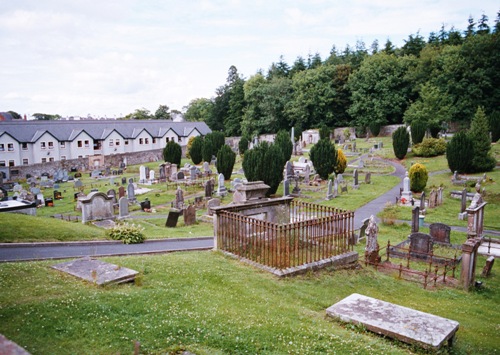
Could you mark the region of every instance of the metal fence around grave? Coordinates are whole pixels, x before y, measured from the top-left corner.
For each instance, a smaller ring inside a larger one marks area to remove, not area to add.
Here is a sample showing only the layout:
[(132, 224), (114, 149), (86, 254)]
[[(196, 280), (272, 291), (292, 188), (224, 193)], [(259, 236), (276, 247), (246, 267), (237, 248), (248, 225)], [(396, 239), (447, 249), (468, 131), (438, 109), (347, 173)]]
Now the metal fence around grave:
[(224, 211), (220, 213), (218, 218), (217, 241), (219, 248), (224, 251), (272, 268), (283, 269), (303, 265), (322, 260), (351, 251), (354, 227), (354, 212), (298, 201), (292, 201), (290, 207), (289, 223), (279, 224), (257, 219), (232, 212)]

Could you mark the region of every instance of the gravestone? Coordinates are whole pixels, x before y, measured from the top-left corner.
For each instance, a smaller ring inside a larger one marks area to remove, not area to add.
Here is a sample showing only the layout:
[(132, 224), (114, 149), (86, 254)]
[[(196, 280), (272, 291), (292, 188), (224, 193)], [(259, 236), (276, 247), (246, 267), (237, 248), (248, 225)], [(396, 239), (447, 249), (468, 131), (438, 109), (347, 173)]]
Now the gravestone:
[(348, 193), (347, 183), (346, 185), (345, 181), (341, 186), (341, 193)]
[(365, 184), (371, 184), (371, 172), (367, 172), (365, 176)]
[(150, 170), (150, 169), (147, 165), (145, 168), (145, 175), (146, 179), (144, 180), (147, 180), (149, 176)]
[(134, 183), (134, 179), (133, 178), (129, 178), (128, 181), (129, 184), (133, 184)]
[(127, 183), (127, 181), (125, 177), (122, 177), (121, 179), (121, 183), (122, 185), (126, 185)]
[(333, 183), (331, 179), (328, 180), (328, 184), (327, 191), (326, 200), (330, 200), (334, 198), (335, 196), (333, 194), (332, 187)]
[(175, 209), (171, 209), (169, 212), (165, 226), (168, 227), (172, 228), (176, 227), (180, 214), (181, 214), (179, 210)]
[(421, 213), (425, 213), (425, 198), (426, 196), (424, 191), (422, 191), (420, 199), (420, 211)]
[[(176, 175), (177, 177), (178, 168), (177, 164), (172, 164), (168, 165), (167, 163), (167, 168), (169, 165), (170, 169), (170, 174), (172, 175)], [(168, 174), (167, 175), (168, 177)]]
[(125, 218), (129, 216), (129, 209), (128, 200), (126, 197), (122, 196), (119, 200), (119, 218)]
[(334, 196), (332, 197), (336, 198), (338, 195), (338, 181), (336, 177), (333, 182), (334, 188)]
[(146, 182), (147, 177), (146, 176), (146, 167), (142, 165), (139, 168), (139, 172), (140, 176), (139, 178), (139, 182), (142, 183)]
[(360, 169), (364, 168), (364, 164), (363, 159), (360, 158), (358, 161), (358, 165), (357, 168)]
[(308, 163), (305, 167), (304, 172), (304, 183), (307, 185), (309, 185), (310, 179), (311, 169)]
[(60, 192), (56, 190), (54, 190), (53, 193), (53, 197), (55, 200), (59, 200), (62, 199), (62, 195), (61, 192)]
[(20, 193), (22, 190), (23, 189), (21, 185), (16, 183), (13, 188), (13, 192), (15, 192)]
[(443, 187), (439, 187), (437, 191), (436, 204), (437, 206), (441, 206), (443, 202)]
[(208, 173), (210, 171), (210, 167), (209, 163), (205, 161), (202, 166), (203, 169), (205, 173)]
[(412, 216), (411, 233), (415, 233), (419, 231), (419, 224), (420, 208), (417, 206), (412, 209)]
[(359, 187), (358, 174), (358, 170), (356, 169), (354, 169), (353, 176), (353, 189), (358, 189)]
[(118, 197), (119, 199), (125, 196), (125, 188), (122, 186), (120, 186), (118, 190)]
[(117, 203), (116, 191), (113, 189), (111, 189), (107, 191), (107, 195), (111, 197), (112, 197), (114, 205), (115, 204)]
[(129, 183), (127, 186), (127, 194), (128, 200), (132, 202), (136, 200), (135, 194), (135, 190), (134, 185), (133, 183)]
[(343, 183), (344, 181), (343, 175), (342, 174), (338, 174), (337, 177), (339, 183)]
[(495, 258), (494, 256), (489, 256), (486, 261), (486, 263), (484, 267), (481, 275), (482, 277), (486, 277), (490, 276), (492, 268), (494, 264)]
[(410, 241), (410, 252), (416, 253), (420, 256), (423, 257), (430, 253), (433, 249), (433, 244), (432, 237), (428, 234), (418, 232), (410, 235), (409, 239)]
[(190, 169), (190, 179), (191, 181), (195, 181), (197, 177), (197, 170), (196, 166), (191, 166)]
[(432, 238), (433, 242), (450, 245), (450, 234), (451, 230), (450, 226), (447, 225), (442, 223), (433, 223), (429, 225), (429, 227), (430, 233), (429, 233)]
[[(233, 204), (239, 204), (245, 202), (245, 197), (243, 194), (243, 193), (236, 189), (233, 194), (233, 201), (232, 199)], [(238, 184), (238, 186), (240, 185), (242, 184)]]
[(97, 178), (101, 175), (101, 171), (99, 170), (95, 170), (91, 172), (91, 178)]
[(376, 222), (375, 216), (372, 215), (369, 219), (368, 224), (365, 231), (366, 238), (367, 238), (365, 250), (365, 260), (371, 263), (376, 263), (380, 262), (379, 252), (378, 235), (378, 231), (379, 229)]
[(293, 164), (291, 161), (287, 161), (285, 165), (285, 179), (288, 180), (292, 179), (294, 176)]
[(358, 241), (359, 241), (366, 238), (366, 230), (368, 226), (368, 224), (370, 220), (370, 218), (366, 218), (362, 220), (362, 224), (359, 230)]
[(166, 174), (165, 164), (161, 164), (159, 167), (159, 179), (161, 182), (165, 182), (166, 180), (167, 175)]
[(180, 171), (179, 171), (176, 176), (177, 180), (184, 180), (185, 178), (184, 172)]
[(212, 216), (213, 214), (213, 212), (212, 208), (217, 207), (221, 205), (221, 200), (217, 198), (213, 198), (207, 201), (207, 212), (209, 216)]
[(184, 206), (184, 194), (182, 189), (178, 186), (176, 192), (176, 196), (175, 200), (174, 205), (175, 208), (181, 210)]
[(466, 207), (467, 209), (467, 191), (465, 188), (462, 190), (461, 201), (461, 209), (459, 214), (458, 215), (458, 219), (461, 220), (465, 220), (467, 216)]
[(39, 202), (38, 205), (45, 205), (45, 201), (44, 196), (42, 193), (38, 193), (36, 196), (36, 198)]
[(437, 197), (437, 193), (435, 189), (432, 189), (429, 196), (429, 208), (435, 208), (436, 206)]
[(224, 196), (227, 194), (227, 190), (225, 186), (224, 185), (224, 176), (223, 174), (219, 174), (218, 177), (218, 184), (217, 195), (220, 196)]
[(154, 170), (150, 170), (149, 175), (149, 179), (151, 182), (155, 180), (155, 172)]
[(92, 192), (85, 198), (80, 200), (82, 208), (82, 223), (95, 220), (112, 219), (113, 217), (113, 199), (102, 192)]
[(39, 194), (41, 192), (40, 188), (34, 187), (33, 186), (30, 190), (31, 193), (35, 195)]
[(285, 198), (286, 196), (290, 196), (290, 180), (286, 179), (284, 181), (284, 194)]
[(206, 181), (204, 185), (205, 191), (205, 197), (207, 198), (211, 198), (213, 193), (213, 186), (211, 182), (212, 181)]
[(114, 178), (110, 178), (109, 180), (109, 184), (112, 185), (116, 184), (115, 183), (115, 182)]
[(412, 199), (412, 194), (410, 190), (410, 180), (409, 175), (407, 170), (405, 176), (405, 177), (403, 180), (403, 190), (401, 196), (401, 200), (405, 199), (405, 203), (409, 203)]
[(184, 224), (187, 226), (194, 224), (196, 221), (196, 210), (194, 206), (192, 205), (190, 205), (186, 208), (185, 208), (183, 212)]

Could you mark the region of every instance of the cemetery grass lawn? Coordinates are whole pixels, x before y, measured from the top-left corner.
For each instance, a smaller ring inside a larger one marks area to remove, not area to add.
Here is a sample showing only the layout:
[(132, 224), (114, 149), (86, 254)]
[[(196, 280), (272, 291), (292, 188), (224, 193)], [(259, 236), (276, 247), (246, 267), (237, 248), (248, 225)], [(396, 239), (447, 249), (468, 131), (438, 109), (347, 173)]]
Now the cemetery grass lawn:
[[(58, 261), (0, 263), (0, 332), (33, 354), (102, 353), (132, 353), (134, 339), (141, 343), (141, 353), (179, 353), (184, 350), (199, 354), (232, 354), (241, 353), (264, 354), (315, 354), (335, 352), (341, 354), (426, 354), (423, 350), (373, 334), (357, 326), (341, 323), (326, 317), (325, 309), (354, 292), (458, 321), (460, 325), (451, 354), (489, 354), (499, 350), (497, 307), (500, 302), (500, 273), (494, 267), (491, 278), (484, 279), (484, 288), (468, 293), (460, 289), (440, 287), (431, 291), (411, 282), (405, 282), (363, 266), (355, 270), (324, 270), (296, 277), (280, 279), (216, 252), (189, 252), (148, 256), (103, 258), (103, 260), (139, 271), (137, 283), (102, 287), (96, 286), (49, 268)], [(478, 276), (484, 264), (484, 258), (480, 256), (477, 267)], [(381, 227), (383, 233), (400, 234)]]
[(144, 233), (147, 239), (156, 239), (179, 238), (211, 237), (213, 237), (213, 223), (198, 221), (194, 224), (186, 227), (181, 217), (179, 220), (176, 228), (165, 228), (166, 218), (162, 218), (140, 219), (129, 220), (129, 222), (140, 226), (144, 229)]
[(105, 232), (103, 229), (89, 225), (85, 225), (80, 222), (71, 222), (58, 220), (58, 219), (24, 215), (15, 213), (0, 213), (0, 243), (21, 242), (44, 242), (67, 241), (78, 241), (101, 240), (106, 239)]

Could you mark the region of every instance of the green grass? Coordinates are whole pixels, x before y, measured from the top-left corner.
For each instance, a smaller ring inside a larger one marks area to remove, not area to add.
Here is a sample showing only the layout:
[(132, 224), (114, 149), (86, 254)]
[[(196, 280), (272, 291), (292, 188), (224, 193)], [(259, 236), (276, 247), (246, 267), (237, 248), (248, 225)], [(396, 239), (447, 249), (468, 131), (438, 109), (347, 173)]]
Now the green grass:
[[(172, 353), (185, 349), (197, 354), (282, 354), (286, 353), (303, 354), (337, 353), (342, 354), (393, 354), (426, 353), (408, 345), (367, 332), (363, 328), (340, 323), (324, 316), (326, 308), (355, 292), (458, 321), (461, 325), (451, 354), (490, 354), (499, 350), (497, 307), (500, 301), (500, 275), (495, 269), (482, 290), (468, 293), (459, 289), (441, 287), (433, 291), (424, 290), (421, 286), (376, 272), (371, 267), (341, 271), (325, 270), (293, 278), (279, 279), (215, 252), (191, 252), (142, 257), (105, 258), (104, 260), (137, 270), (141, 272), (138, 284), (98, 287), (49, 268), (55, 261), (0, 264), (0, 332), (34, 354), (101, 353), (132, 353), (134, 339), (141, 343), (141, 353)], [(484, 265), (484, 257), (478, 261), (478, 271)]]

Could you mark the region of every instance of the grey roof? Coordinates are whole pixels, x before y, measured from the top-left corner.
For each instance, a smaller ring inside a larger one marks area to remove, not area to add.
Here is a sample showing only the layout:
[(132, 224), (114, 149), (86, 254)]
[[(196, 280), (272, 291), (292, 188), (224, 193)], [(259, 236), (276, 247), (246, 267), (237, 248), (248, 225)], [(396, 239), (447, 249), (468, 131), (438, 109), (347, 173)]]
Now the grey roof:
[(199, 131), (201, 135), (205, 135), (211, 132), (210, 128), (203, 122), (177, 122), (162, 120), (113, 120), (97, 121), (93, 120), (69, 121), (42, 121), (38, 120), (32, 121), (21, 121), (0, 121), (0, 137), (3, 133), (7, 133), (21, 143), (32, 143), (37, 141), (45, 132), (49, 133), (59, 141), (71, 141), (78, 137), (83, 131), (95, 140), (105, 140), (114, 130), (125, 139), (134, 139), (144, 130), (148, 132), (153, 138), (160, 138), (171, 129), (180, 137), (186, 137), (195, 129)]

